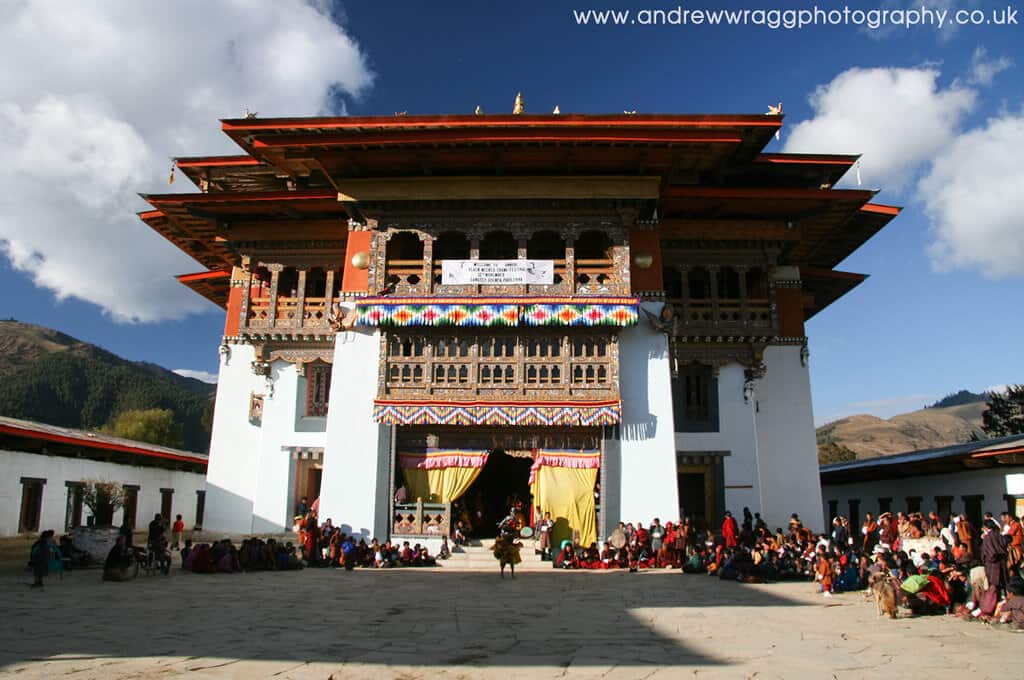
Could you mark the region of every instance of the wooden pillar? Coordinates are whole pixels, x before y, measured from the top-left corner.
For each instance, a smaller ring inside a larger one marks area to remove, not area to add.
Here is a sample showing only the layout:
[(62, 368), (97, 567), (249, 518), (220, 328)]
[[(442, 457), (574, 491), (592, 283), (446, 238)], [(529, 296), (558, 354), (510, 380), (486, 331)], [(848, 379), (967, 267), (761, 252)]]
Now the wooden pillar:
[(326, 271), (325, 284), (324, 307), (324, 315), (331, 313), (333, 304), (333, 291), (335, 275), (335, 269), (329, 269)]
[(277, 302), (279, 275), (283, 268), (281, 264), (272, 264), (267, 267), (271, 272), (271, 282), (269, 294), (268, 326), (272, 328), (276, 326)]
[(294, 322), (294, 328), (302, 328), (305, 324), (305, 308), (304, 310), (307, 270), (304, 268), (298, 270), (298, 280), (296, 294), (296, 312), (297, 316)]
[(565, 279), (566, 289), (569, 295), (575, 294), (576, 290), (575, 263), (574, 248), (575, 236), (570, 234), (565, 236)]
[(243, 282), (244, 282), (239, 322), (239, 328), (247, 328), (248, 324), (248, 318), (250, 303), (252, 282), (253, 276), (247, 262), (243, 262), (244, 272)]
[(740, 302), (740, 317), (741, 323), (746, 324), (750, 321), (749, 316), (749, 298), (746, 283), (746, 274), (749, 268), (745, 266), (739, 266), (734, 268), (737, 274), (738, 278)]
[(434, 287), (433, 272), (433, 245), (435, 240), (433, 236), (421, 234), (420, 236), (423, 243), (423, 274), (421, 278), (423, 279), (423, 289), (425, 293), (429, 293), (433, 291)]
[(709, 265), (707, 269), (709, 277), (709, 281), (712, 309), (712, 324), (716, 326), (719, 325), (719, 302), (718, 279), (719, 265)]
[(677, 268), (681, 276), (681, 296), (682, 300), (681, 307), (681, 314), (682, 318), (681, 323), (685, 326), (689, 324), (690, 298), (689, 280), (688, 275), (689, 269), (687, 265), (682, 265)]

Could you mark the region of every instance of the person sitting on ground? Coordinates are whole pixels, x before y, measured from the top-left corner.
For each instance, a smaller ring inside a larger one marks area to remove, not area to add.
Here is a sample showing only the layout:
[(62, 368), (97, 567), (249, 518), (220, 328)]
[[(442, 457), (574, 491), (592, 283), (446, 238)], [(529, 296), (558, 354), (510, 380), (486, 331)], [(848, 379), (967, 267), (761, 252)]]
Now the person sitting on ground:
[(1005, 600), (998, 605), (994, 615), (1000, 623), (1012, 625), (1017, 630), (1024, 629), (1024, 583), (1019, 579), (1014, 579), (1008, 583), (1006, 588), (1007, 594)]
[(449, 559), (451, 556), (451, 552), (447, 536), (442, 536), (442, 543), (438, 555), (438, 559), (445, 560)]
[(182, 568), (185, 569), (185, 564), (193, 548), (191, 539), (185, 539), (184, 546), (180, 552), (181, 557), (182, 561)]
[(108, 553), (104, 565), (103, 580), (119, 582), (133, 579), (138, 574), (138, 565), (135, 560), (134, 551), (127, 543), (123, 535), (119, 535), (115, 544)]
[(578, 567), (574, 549), (571, 541), (566, 540), (562, 542), (562, 547), (554, 563), (554, 567), (562, 569), (574, 569)]

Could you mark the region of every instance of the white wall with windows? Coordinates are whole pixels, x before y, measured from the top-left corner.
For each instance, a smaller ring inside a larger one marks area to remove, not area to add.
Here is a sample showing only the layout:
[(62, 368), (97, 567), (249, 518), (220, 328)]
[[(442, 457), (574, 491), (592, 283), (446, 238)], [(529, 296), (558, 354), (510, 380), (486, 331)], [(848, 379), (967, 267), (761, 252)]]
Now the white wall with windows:
[[(26, 485), (37, 486), (40, 496), (38, 515), (33, 533), (52, 528), (58, 535), (75, 524), (86, 525), (91, 512), (83, 505), (79, 516), (68, 517), (68, 495), (74, 484), (87, 480), (103, 480), (137, 487), (135, 527), (145, 527), (157, 512), (161, 512), (164, 495), (160, 490), (172, 490), (170, 515), (182, 514), (186, 528), (195, 527), (199, 493), (205, 490), (204, 474), (156, 467), (137, 466), (92, 460), (6, 450), (0, 450), (0, 468), (5, 472), (0, 478), (0, 536), (17, 536), (22, 519)], [(112, 519), (116, 526), (124, 521), (124, 511), (117, 511)]]

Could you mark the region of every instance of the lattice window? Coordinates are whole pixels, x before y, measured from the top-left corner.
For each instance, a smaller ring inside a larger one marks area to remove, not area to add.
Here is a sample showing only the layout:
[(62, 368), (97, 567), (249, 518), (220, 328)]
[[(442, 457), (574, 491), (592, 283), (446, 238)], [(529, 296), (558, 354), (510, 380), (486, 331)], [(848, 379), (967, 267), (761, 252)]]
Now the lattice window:
[(512, 337), (490, 337), (481, 339), (480, 344), (480, 356), (484, 357), (505, 358), (510, 358), (515, 356), (516, 339)]
[(600, 338), (575, 338), (571, 344), (573, 358), (607, 357), (608, 347), (607, 340)]
[(556, 385), (561, 383), (561, 369), (558, 365), (540, 364), (527, 364), (526, 369), (526, 383), (534, 385)]
[(469, 356), (470, 340), (463, 338), (440, 338), (435, 341), (434, 346), (434, 356), (437, 358), (463, 358)]
[(513, 384), (515, 381), (515, 367), (511, 364), (485, 364), (480, 367), (479, 383), (484, 384)]
[(531, 358), (538, 357), (538, 358), (559, 357), (561, 353), (561, 338), (533, 338), (528, 341), (526, 345), (527, 351), (527, 356)]
[(331, 365), (317, 362), (306, 366), (307, 393), (306, 410), (306, 416), (326, 416), (328, 411), (331, 376)]
[(435, 364), (433, 382), (439, 384), (465, 384), (469, 382), (469, 370), (467, 365), (463, 364)]

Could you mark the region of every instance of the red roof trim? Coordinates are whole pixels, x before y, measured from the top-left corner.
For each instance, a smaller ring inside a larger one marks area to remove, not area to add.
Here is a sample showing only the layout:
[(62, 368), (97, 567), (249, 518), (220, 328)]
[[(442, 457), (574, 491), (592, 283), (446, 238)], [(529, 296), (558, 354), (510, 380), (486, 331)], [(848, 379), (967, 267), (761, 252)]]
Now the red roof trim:
[(176, 159), (175, 163), (179, 168), (206, 167), (247, 166), (254, 166), (261, 165), (261, 161), (245, 155), (237, 155), (235, 156), (188, 157)]
[(166, 216), (164, 212), (160, 210), (151, 210), (138, 213), (139, 218), (144, 221), (152, 219), (162, 218)]
[(226, 278), (230, 277), (231, 273), (230, 271), (226, 269), (179, 275), (176, 277), (179, 282), (184, 283), (216, 279)]
[(839, 155), (803, 154), (764, 153), (759, 155), (755, 158), (755, 162), (762, 162), (782, 164), (802, 164), (841, 165), (852, 166), (857, 160), (859, 156)]
[(866, 212), (895, 216), (899, 215), (902, 210), (900, 207), (878, 204), (868, 203), (861, 207), (861, 211)]
[(563, 142), (572, 141), (614, 143), (710, 143), (737, 144), (742, 142), (742, 136), (709, 130), (698, 130), (685, 132), (669, 130), (622, 131), (614, 130), (589, 131), (577, 129), (538, 129), (521, 129), (481, 132), (469, 132), (457, 129), (396, 131), (364, 131), (345, 134), (323, 135), (316, 134), (271, 136), (253, 141), (253, 148), (280, 148), (310, 146), (351, 146), (454, 143), (463, 144), (517, 142)]
[(103, 449), (136, 454), (137, 455), (189, 462), (204, 466), (208, 465), (208, 459), (175, 454), (163, 451), (132, 446), (123, 445), (101, 440), (93, 440), (82, 437), (72, 437), (8, 425), (0, 424), (0, 433), (62, 443), (81, 445), (90, 448)]
[(971, 455), (971, 458), (985, 458), (1011, 454), (1024, 453), (1024, 447), (1014, 447), (1000, 450), (988, 451), (976, 453)]
[(750, 115), (719, 115), (677, 116), (652, 114), (638, 115), (593, 115), (571, 114), (567, 115), (493, 115), (483, 116), (469, 115), (338, 117), (314, 118), (222, 119), (222, 128), (225, 132), (271, 130), (286, 128), (297, 129), (359, 129), (369, 127), (385, 128), (440, 127), (524, 127), (541, 125), (575, 127), (614, 126), (625, 127), (755, 127), (778, 128), (782, 127), (782, 116)]
[(692, 198), (696, 197), (713, 198), (738, 198), (809, 199), (840, 200), (869, 200), (876, 192), (868, 190), (848, 190), (794, 189), (730, 187), (709, 187), (695, 186), (693, 187), (670, 187), (662, 191), (661, 198)]
[(818, 267), (800, 266), (800, 273), (802, 277), (824, 279), (843, 279), (860, 282), (864, 281), (869, 276), (864, 274), (828, 269)]
[(145, 194), (144, 199), (151, 203), (217, 203), (240, 202), (269, 201), (291, 201), (337, 199), (337, 191), (316, 189), (316, 190), (271, 192), (232, 192), (204, 193), (158, 194)]

